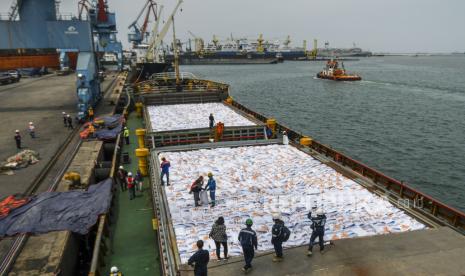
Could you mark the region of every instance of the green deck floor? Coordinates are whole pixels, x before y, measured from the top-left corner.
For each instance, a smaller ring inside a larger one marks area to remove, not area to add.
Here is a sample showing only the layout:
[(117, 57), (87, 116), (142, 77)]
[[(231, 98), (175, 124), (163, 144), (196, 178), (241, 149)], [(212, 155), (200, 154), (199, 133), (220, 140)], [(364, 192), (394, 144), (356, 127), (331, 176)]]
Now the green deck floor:
[[(125, 276), (140, 275), (160, 275), (160, 268), (157, 236), (152, 226), (153, 213), (152, 209), (150, 184), (146, 176), (144, 182), (143, 193), (136, 191), (136, 198), (130, 201), (128, 191), (122, 192), (118, 190), (116, 201), (116, 211), (117, 215), (116, 224), (113, 225), (114, 229), (113, 240), (111, 243), (111, 252), (106, 264), (106, 271), (109, 275), (109, 270), (111, 266), (117, 266)], [(142, 123), (142, 119), (136, 117), (135, 111), (129, 115), (127, 123), (130, 133), (130, 145), (124, 145), (122, 151), (129, 153), (132, 163), (123, 165), (127, 171), (131, 171), (134, 175), (137, 170), (138, 159), (135, 155), (135, 150), (137, 147), (137, 139), (135, 135), (135, 129), (143, 127)]]

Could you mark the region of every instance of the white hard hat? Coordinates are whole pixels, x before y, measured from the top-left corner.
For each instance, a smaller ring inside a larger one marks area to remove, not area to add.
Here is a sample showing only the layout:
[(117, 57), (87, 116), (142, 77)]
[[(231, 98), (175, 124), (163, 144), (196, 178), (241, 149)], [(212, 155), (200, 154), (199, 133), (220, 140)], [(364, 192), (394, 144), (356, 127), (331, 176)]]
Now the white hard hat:
[(275, 220), (281, 220), (282, 218), (280, 213), (273, 213), (272, 217), (274, 221)]
[(113, 273), (114, 273), (118, 272), (118, 268), (115, 266), (111, 267), (111, 268), (110, 272)]
[(19, 133), (19, 130), (15, 130), (16, 133)]
[(63, 115), (67, 114), (65, 113), (67, 112), (62, 112)]
[(317, 215), (321, 215), (319, 216), (324, 215), (324, 210), (322, 209), (317, 209), (316, 214)]
[(123, 166), (119, 166), (119, 169), (124, 169), (124, 167)]
[(29, 125), (32, 125), (33, 123), (34, 122), (29, 122)]
[(70, 117), (70, 114), (67, 114), (67, 117)]
[(132, 173), (130, 172), (128, 172), (128, 176), (132, 176)]

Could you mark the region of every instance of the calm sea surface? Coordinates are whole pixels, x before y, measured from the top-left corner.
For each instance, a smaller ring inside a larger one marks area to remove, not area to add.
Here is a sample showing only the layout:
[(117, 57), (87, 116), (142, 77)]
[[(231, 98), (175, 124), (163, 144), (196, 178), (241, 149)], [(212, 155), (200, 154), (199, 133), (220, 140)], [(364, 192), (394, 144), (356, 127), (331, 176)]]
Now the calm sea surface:
[(324, 62), (286, 62), (277, 65), (193, 66), (183, 66), (181, 70), (192, 72), (198, 76), (225, 82), (231, 84), (231, 93), (234, 98), (249, 107), (267, 116), (273, 116), (280, 122), (319, 141), (329, 145), (362, 162), (377, 169), (461, 210), (465, 210), (465, 56), (452, 56), (448, 57), (386, 57), (364, 58), (359, 61), (344, 62), (347, 71), (360, 73), (364, 80), (360, 82), (344, 83), (317, 79), (313, 76), (324, 67)]

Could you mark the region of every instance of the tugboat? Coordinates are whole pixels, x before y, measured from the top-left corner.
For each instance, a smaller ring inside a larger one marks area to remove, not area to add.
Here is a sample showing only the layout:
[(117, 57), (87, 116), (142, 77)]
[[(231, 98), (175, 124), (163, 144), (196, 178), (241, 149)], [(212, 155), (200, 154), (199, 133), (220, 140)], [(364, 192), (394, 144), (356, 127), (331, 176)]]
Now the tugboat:
[(336, 60), (332, 59), (327, 62), (326, 67), (325, 69), (317, 74), (317, 77), (323, 79), (327, 79), (339, 81), (360, 81), (361, 79), (362, 78), (358, 75), (354, 74), (353, 75), (347, 74), (343, 63), (341, 63), (341, 68), (339, 68), (339, 62)]

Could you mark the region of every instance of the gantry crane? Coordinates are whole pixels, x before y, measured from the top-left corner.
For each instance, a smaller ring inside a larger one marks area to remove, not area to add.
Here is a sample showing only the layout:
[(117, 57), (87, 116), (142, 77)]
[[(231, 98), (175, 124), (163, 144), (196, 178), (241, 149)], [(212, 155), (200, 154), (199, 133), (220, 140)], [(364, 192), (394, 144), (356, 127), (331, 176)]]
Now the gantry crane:
[(107, 0), (80, 0), (78, 3), (78, 9), (79, 13), (78, 18), (84, 18), (84, 9), (87, 13), (87, 16), (91, 23), (93, 34), (97, 42), (96, 45), (96, 49), (98, 53), (112, 53), (116, 55), (118, 65), (118, 69), (122, 70), (123, 64), (123, 51), (121, 42), (118, 41), (116, 37), (117, 32), (116, 23), (116, 18), (115, 13), (108, 11), (108, 4)]
[(91, 21), (82, 19), (74, 18), (67, 20), (57, 18), (57, 8), (55, 0), (15, 0), (12, 11), (8, 20), (0, 20), (0, 49), (63, 49), (78, 52), (78, 60), (76, 70), (77, 75), (76, 84), (76, 91), (78, 102), (78, 118), (81, 119), (85, 117), (89, 106), (93, 106), (97, 103), (101, 96), (100, 83), (98, 76), (98, 64), (93, 41)]

